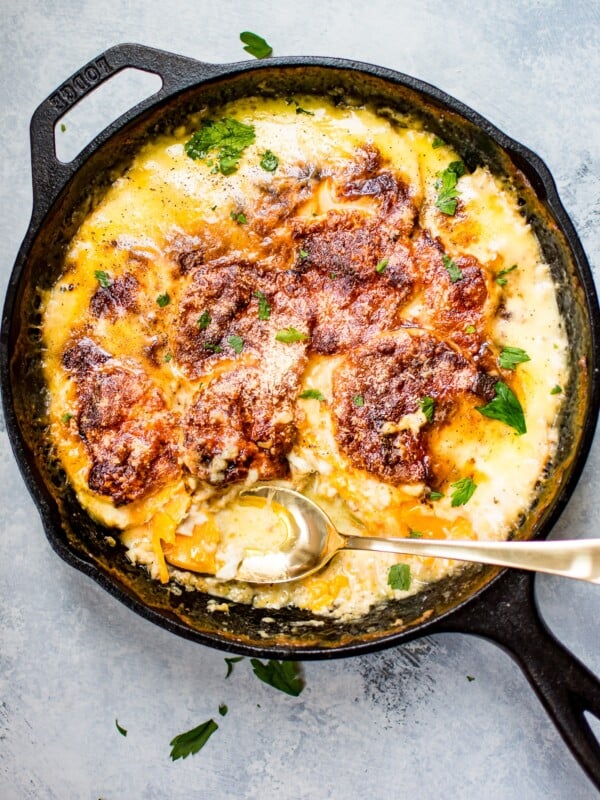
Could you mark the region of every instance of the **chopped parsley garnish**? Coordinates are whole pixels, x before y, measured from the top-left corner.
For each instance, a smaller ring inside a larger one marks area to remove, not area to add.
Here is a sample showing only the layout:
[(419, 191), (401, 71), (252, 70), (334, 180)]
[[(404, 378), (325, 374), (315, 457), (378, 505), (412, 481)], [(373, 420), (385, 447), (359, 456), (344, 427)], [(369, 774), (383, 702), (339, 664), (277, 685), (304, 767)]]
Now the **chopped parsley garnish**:
[(326, 399), (324, 395), (317, 389), (305, 389), (299, 396), (300, 399), (315, 399), (321, 402)]
[(68, 412), (67, 412), (62, 415), (61, 420), (63, 424), (68, 424), (69, 421), (73, 418), (73, 414)]
[(200, 316), (197, 321), (198, 328), (201, 330), (206, 330), (211, 322), (211, 318), (209, 312), (205, 309)]
[(239, 224), (245, 224), (247, 223), (247, 219), (246, 215), (242, 212), (237, 213), (233, 211), (230, 214), (231, 219), (238, 223)]
[(449, 275), (451, 282), (455, 283), (459, 281), (464, 277), (463, 273), (456, 263), (448, 256), (445, 253), (442, 257), (443, 264)]
[(508, 281), (504, 276), (510, 273), (518, 268), (518, 264), (515, 264), (510, 267), (506, 269), (501, 270), (498, 274), (496, 278), (497, 283), (502, 286), (506, 285)]
[(96, 270), (94, 273), (96, 279), (102, 288), (108, 288), (112, 285), (112, 281), (109, 274), (105, 271), (100, 270)]
[(237, 335), (232, 335), (228, 337), (227, 341), (237, 355), (241, 352), (244, 346), (243, 338)]
[(259, 320), (269, 320), (271, 312), (271, 308), (264, 294), (260, 291), (255, 291), (254, 295), (258, 300), (258, 316)]
[(434, 491), (430, 491), (428, 500), (435, 501), (442, 499), (444, 496), (444, 494), (440, 492)]
[(115, 719), (115, 724), (118, 731), (122, 736), (126, 737), (127, 735), (127, 729), (126, 729), (120, 725), (117, 719)]
[(384, 272), (388, 264), (388, 258), (382, 258), (378, 263), (375, 268), (375, 271), (380, 274)]
[(301, 249), (299, 252), (299, 257), (303, 260), (307, 259), (309, 255), (308, 251)]
[(216, 354), (221, 353), (223, 348), (219, 346), (220, 345), (213, 343), (208, 342), (204, 343), (204, 349)]
[(499, 364), (501, 368), (509, 370), (514, 370), (518, 364), (530, 361), (530, 357), (528, 355), (522, 348), (507, 346), (501, 351), (499, 358)]
[(278, 331), (275, 337), (277, 341), (285, 343), (293, 343), (307, 340), (309, 338), (308, 334), (301, 332), (291, 326), (287, 328)]
[(197, 753), (207, 742), (210, 737), (218, 728), (218, 724), (211, 719), (190, 730), (175, 737), (170, 743), (172, 748), (170, 756), (173, 761), (181, 758), (185, 759), (190, 755)]
[(63, 123), (60, 124), (60, 129), (62, 133), (66, 132), (67, 128), (65, 124)]
[(359, 394), (358, 394), (353, 397), (353, 405), (357, 407), (361, 407), (364, 406), (364, 399), (363, 395)]
[(435, 136), (432, 142), (432, 148), (437, 149), (443, 146), (445, 146), (445, 144), (444, 140), (437, 136)]
[(420, 399), (419, 402), (420, 408), (429, 423), (433, 422), (435, 403), (434, 398), (426, 396)]
[(271, 150), (266, 150), (261, 159), (260, 164), (263, 170), (270, 172), (274, 172), (277, 168), (279, 164), (279, 159)]
[(228, 712), (228, 707), (225, 703), (221, 703), (218, 709), (219, 713), (221, 716), (225, 716)]
[(466, 677), (469, 682), (471, 682), (475, 681), (475, 677), (471, 675), (467, 675)]
[(298, 105), (296, 108), (296, 114), (314, 115), (314, 112), (305, 109)]
[(395, 590), (406, 591), (410, 588), (411, 582), (411, 577), (410, 566), (407, 564), (395, 564), (389, 569), (387, 582), (390, 587)]
[(337, 273), (333, 272), (331, 272), (330, 275), (330, 279), (335, 280), (337, 276)]
[(410, 529), (409, 532), (409, 538), (420, 538), (424, 537), (422, 532), (418, 530)]
[(234, 664), (240, 662), (245, 657), (241, 656), (235, 657), (225, 657), (224, 659), (227, 664), (227, 670), (225, 678), (229, 678), (232, 673), (234, 668)]
[(203, 121), (200, 130), (194, 133), (190, 139), (184, 144), (185, 151), (190, 158), (204, 160), (211, 150), (217, 150), (218, 164), (216, 170), (225, 175), (230, 175), (238, 169), (240, 159), (245, 149), (255, 141), (255, 128), (232, 118), (225, 118), (219, 121), (209, 120)]
[(266, 664), (257, 659), (251, 659), (254, 674), (262, 681), (279, 690), (293, 696), (298, 696), (302, 691), (304, 687), (304, 683), (298, 662), (269, 660)]
[(465, 477), (456, 482), (452, 483), (451, 486), (454, 490), (451, 496), (451, 507), (457, 507), (466, 504), (473, 495), (477, 487), (477, 486), (471, 477)]
[(520, 436), (527, 432), (526, 424), (523, 409), (517, 397), (505, 383), (498, 381), (495, 385), (496, 396), (487, 404), (481, 407), (476, 407), (477, 411), (487, 417), (498, 420), (514, 428)]
[(173, 357), (171, 353), (166, 353), (164, 357), (164, 361), (167, 362), (167, 363), (171, 361)]
[(170, 303), (170, 297), (168, 293), (164, 293), (164, 294), (159, 295), (156, 299), (157, 304), (162, 308), (166, 306)]
[(474, 325), (468, 325), (465, 329), (465, 333), (470, 334), (474, 334), (476, 331), (476, 329)]
[(558, 385), (555, 385), (550, 392), (551, 395), (554, 395), (562, 393), (562, 387)]
[(245, 45), (243, 49), (248, 53), (258, 59), (261, 59), (269, 57), (273, 51), (271, 46), (267, 43), (265, 39), (254, 33), (249, 31), (240, 32), (240, 40)]
[(457, 205), (457, 200), (459, 193), (456, 187), (459, 178), (465, 174), (465, 169), (462, 161), (454, 161), (441, 173), (440, 180), (436, 185), (439, 191), (438, 197), (435, 204), (437, 208), (445, 214), (451, 216), (455, 214)]

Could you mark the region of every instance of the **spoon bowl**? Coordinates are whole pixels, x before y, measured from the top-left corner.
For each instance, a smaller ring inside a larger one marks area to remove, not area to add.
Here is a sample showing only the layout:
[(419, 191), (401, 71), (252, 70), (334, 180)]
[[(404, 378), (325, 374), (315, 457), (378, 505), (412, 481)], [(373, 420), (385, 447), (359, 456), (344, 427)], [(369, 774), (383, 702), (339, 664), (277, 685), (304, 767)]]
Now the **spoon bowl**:
[(600, 539), (549, 541), (476, 541), (419, 539), (344, 535), (337, 530), (323, 509), (301, 493), (287, 487), (263, 485), (242, 491), (240, 498), (263, 498), (266, 504), (272, 503), (283, 509), (289, 534), (284, 547), (277, 551), (246, 554), (237, 568), (236, 579), (253, 583), (283, 583), (300, 579), (319, 571), (341, 550), (364, 550), (453, 559), (542, 572), (574, 578), (600, 584)]

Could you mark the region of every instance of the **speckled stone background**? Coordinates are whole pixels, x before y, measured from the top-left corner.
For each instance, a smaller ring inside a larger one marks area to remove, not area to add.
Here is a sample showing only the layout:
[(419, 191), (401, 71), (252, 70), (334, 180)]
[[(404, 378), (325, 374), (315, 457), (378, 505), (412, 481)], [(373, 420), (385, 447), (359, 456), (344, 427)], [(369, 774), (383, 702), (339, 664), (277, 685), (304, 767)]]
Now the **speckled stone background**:
[[(305, 664), (306, 690), (295, 700), (257, 681), (246, 659), (226, 681), (223, 654), (177, 638), (139, 618), (52, 554), (3, 432), (0, 436), (0, 572), (1, 612), (0, 796), (6, 800), (127, 800), (252, 799), (388, 798), (520, 800), (580, 800), (597, 796), (511, 658), (491, 643), (460, 635), (433, 636), (381, 653), (352, 660)], [(36, 106), (69, 75), (107, 47), (121, 41), (136, 41), (212, 62), (243, 60), (238, 32), (249, 29), (263, 34), (279, 54), (333, 55), (377, 63), (420, 77), (472, 106), (506, 132), (535, 150), (548, 164), (593, 265), (598, 266), (600, 6), (593, 1), (447, 2), (393, 0), (296, 2), (173, 0), (163, 5), (139, 0), (63, 0), (59, 3), (3, 0), (1, 38), (2, 78), (0, 279), (3, 291), (31, 211), (28, 123)], [(539, 576), (536, 585), (541, 612), (554, 633), (595, 672), (600, 674), (600, 587)], [(75, 111), (58, 143), (62, 156), (71, 155), (113, 116), (124, 109), (147, 84), (136, 79)], [(597, 436), (584, 476), (552, 537), (599, 535), (600, 442)], [(201, 753), (173, 764), (169, 758), (169, 740), (212, 716), (221, 726)], [(220, 702), (230, 707), (226, 718), (216, 714)], [(126, 739), (117, 732), (115, 718), (129, 731)]]

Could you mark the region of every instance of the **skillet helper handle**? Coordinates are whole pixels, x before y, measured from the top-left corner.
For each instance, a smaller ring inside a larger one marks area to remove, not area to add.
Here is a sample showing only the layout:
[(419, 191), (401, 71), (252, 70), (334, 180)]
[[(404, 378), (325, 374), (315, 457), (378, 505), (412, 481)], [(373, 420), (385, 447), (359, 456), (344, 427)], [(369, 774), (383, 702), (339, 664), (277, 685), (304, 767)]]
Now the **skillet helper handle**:
[(435, 632), (459, 632), (475, 634), (491, 640), (503, 647), (518, 663), (571, 751), (595, 786), (600, 790), (600, 745), (583, 713), (587, 711), (600, 720), (600, 680), (552, 635), (539, 615), (534, 595), (534, 577), (531, 573), (508, 571), (480, 596), (480, 602), (463, 606), (432, 627)]
[(57, 122), (74, 106), (103, 83), (126, 68), (134, 68), (158, 75), (162, 80), (162, 86), (159, 91), (144, 100), (106, 128), (94, 141), (94, 145), (106, 139), (122, 122), (148, 108), (173, 92), (218, 72), (219, 66), (210, 64), (141, 45), (125, 43), (114, 46), (97, 56), (78, 70), (38, 106), (33, 115), (30, 127), (34, 213), (45, 213), (66, 183), (76, 171), (87, 154), (88, 147), (70, 163), (59, 161), (56, 154), (54, 129)]

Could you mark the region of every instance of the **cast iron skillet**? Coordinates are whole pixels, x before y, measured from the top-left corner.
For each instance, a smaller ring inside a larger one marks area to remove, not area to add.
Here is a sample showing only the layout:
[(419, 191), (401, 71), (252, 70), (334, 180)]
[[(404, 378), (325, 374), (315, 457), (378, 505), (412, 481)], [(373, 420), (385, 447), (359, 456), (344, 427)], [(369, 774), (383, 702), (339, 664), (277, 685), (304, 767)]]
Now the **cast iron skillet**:
[[(211, 609), (210, 597), (197, 593), (174, 594), (128, 562), (121, 547), (79, 507), (44, 436), (44, 391), (40, 368), (39, 291), (50, 287), (59, 272), (63, 248), (94, 201), (126, 165), (145, 137), (174, 126), (192, 110), (252, 93), (281, 94), (328, 92), (337, 98), (352, 95), (375, 101), (379, 107), (402, 112), (417, 110), (427, 128), (454, 145), (470, 169), (481, 163), (511, 178), (518, 189), (523, 212), (535, 230), (560, 288), (559, 296), (573, 357), (557, 457), (531, 510), (516, 533), (517, 539), (546, 536), (572, 493), (592, 441), (600, 400), (597, 354), (600, 350), (600, 313), (589, 266), (574, 229), (559, 200), (551, 176), (542, 161), (470, 109), (436, 89), (413, 78), (372, 65), (327, 58), (295, 57), (226, 65), (208, 64), (137, 45), (126, 44), (113, 47), (80, 69), (39, 106), (32, 119), (33, 214), (9, 283), (0, 338), (0, 369), (6, 425), (20, 469), (41, 514), (48, 540), (58, 554), (142, 616), (179, 635), (225, 650), (258, 657), (316, 659), (355, 655), (398, 644), (426, 634), (456, 630), (486, 637), (503, 646), (516, 658), (565, 740), (593, 782), (600, 788), (600, 748), (583, 714), (587, 710), (600, 719), (600, 682), (550, 634), (537, 613), (531, 574), (473, 565), (414, 597), (374, 609), (367, 617), (349, 624), (316, 619), (306, 612), (291, 609), (267, 612), (232, 604), (228, 614)], [(158, 74), (163, 79), (162, 89), (109, 126), (70, 164), (56, 160), (53, 129), (60, 117), (92, 89), (127, 66)]]

